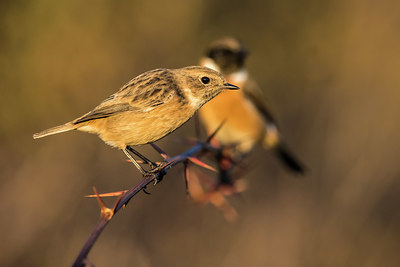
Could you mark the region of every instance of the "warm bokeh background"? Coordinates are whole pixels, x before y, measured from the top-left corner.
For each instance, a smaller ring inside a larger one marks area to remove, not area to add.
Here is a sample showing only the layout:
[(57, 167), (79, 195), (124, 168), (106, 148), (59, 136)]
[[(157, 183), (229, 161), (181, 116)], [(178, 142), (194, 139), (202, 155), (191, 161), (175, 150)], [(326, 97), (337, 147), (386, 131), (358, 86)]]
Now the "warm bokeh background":
[[(94, 184), (102, 192), (120, 190), (133, 185), (139, 178), (136, 168), (126, 162), (123, 153), (106, 146), (96, 136), (75, 132), (33, 141), (32, 133), (67, 121), (85, 113), (131, 78), (145, 71), (159, 67), (178, 67), (195, 64), (209, 42), (226, 34), (242, 39), (251, 52), (248, 67), (265, 92), (291, 147), (307, 164), (311, 170), (305, 179), (293, 179), (269, 153), (258, 148), (252, 156), (248, 176), (249, 187), (241, 198), (230, 198), (241, 215), (235, 223), (227, 223), (214, 207), (195, 205), (186, 198), (181, 168), (174, 169), (159, 186), (149, 188), (151, 196), (140, 194), (113, 220), (99, 239), (89, 257), (98, 266), (400, 266), (400, 143), (399, 139), (400, 99), (400, 6), (398, 1), (359, 1), (355, 0), (307, 1), (200, 1), (173, 0), (156, 3), (149, 1), (81, 1), (20, 0), (0, 2), (0, 74), (1, 86), (0, 109), (0, 266), (67, 266), (71, 264), (98, 218), (98, 208), (95, 200), (83, 198)], [(158, 143), (172, 155), (185, 149), (174, 142), (181, 136), (194, 136), (193, 124), (189, 123), (175, 134)]]

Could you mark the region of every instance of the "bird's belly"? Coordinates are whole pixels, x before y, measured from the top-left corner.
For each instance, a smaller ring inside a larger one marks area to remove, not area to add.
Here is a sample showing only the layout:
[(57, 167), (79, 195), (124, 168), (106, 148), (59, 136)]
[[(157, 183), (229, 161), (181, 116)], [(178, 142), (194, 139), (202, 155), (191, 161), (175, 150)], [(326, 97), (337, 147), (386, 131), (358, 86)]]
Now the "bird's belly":
[[(157, 108), (149, 112), (127, 112), (99, 120), (95, 120), (90, 124), (91, 129), (98, 129), (90, 132), (97, 133), (101, 139), (109, 145), (123, 149), (128, 145), (140, 145), (154, 142), (162, 138), (176, 129), (188, 120), (195, 112), (191, 110), (175, 109), (174, 110)], [(87, 131), (89, 126), (84, 126), (87, 127), (79, 130)]]

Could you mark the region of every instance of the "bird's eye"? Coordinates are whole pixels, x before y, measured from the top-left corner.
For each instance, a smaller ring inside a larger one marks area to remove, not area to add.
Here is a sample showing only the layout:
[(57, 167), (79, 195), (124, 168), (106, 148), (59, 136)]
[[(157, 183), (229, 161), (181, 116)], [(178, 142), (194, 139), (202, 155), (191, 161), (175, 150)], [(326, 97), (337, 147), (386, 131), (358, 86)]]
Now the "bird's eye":
[(208, 84), (210, 81), (211, 80), (207, 77), (205, 76), (201, 78), (201, 82), (204, 84)]

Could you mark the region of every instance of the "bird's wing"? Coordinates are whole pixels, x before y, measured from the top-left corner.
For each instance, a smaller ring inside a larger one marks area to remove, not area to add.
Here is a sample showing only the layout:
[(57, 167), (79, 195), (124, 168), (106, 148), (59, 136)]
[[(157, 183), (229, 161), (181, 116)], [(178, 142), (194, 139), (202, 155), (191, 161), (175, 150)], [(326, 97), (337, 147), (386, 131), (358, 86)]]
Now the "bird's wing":
[(150, 111), (170, 101), (174, 95), (174, 90), (171, 90), (170, 84), (161, 81), (157, 75), (140, 75), (127, 83), (117, 92), (106, 99), (99, 105), (91, 111), (72, 122), (75, 124), (97, 119), (113, 116), (126, 112), (134, 112), (141, 113)]
[(128, 111), (133, 111), (136, 109), (133, 107), (128, 103), (119, 103), (117, 104), (109, 105), (100, 107), (100, 106), (97, 107), (92, 111), (73, 121), (74, 124), (76, 124), (84, 122), (112, 116)]
[(245, 95), (255, 106), (264, 117), (267, 122), (270, 123), (277, 125), (277, 124), (273, 116), (266, 106), (268, 106), (263, 94), (260, 88), (256, 82), (253, 80), (249, 79), (243, 84), (242, 89)]

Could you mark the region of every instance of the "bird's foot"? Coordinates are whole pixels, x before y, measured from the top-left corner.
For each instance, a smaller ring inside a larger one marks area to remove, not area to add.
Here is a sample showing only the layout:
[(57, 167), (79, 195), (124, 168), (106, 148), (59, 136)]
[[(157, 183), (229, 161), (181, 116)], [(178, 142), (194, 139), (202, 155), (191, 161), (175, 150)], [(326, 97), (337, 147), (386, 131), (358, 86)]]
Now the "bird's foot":
[(142, 176), (155, 176), (155, 183), (153, 184), (156, 184), (160, 182), (165, 174), (166, 174), (165, 170), (166, 162), (162, 162), (160, 163), (154, 164), (150, 170), (143, 170), (142, 174), (144, 175)]

